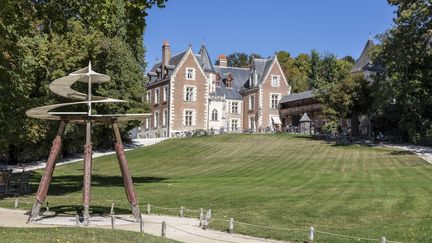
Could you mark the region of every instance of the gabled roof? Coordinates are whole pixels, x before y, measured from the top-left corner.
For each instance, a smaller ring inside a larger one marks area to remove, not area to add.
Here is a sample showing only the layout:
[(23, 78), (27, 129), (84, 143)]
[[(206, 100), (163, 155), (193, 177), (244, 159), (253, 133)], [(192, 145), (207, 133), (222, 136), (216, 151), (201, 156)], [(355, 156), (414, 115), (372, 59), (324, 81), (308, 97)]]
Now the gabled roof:
[(252, 67), (251, 65), (252, 70), (255, 69), (255, 70), (258, 75), (258, 84), (261, 84), (264, 80), (265, 77), (269, 70), (274, 59), (274, 58), (267, 59), (253, 58), (252, 63)]
[(295, 93), (282, 97), (279, 103), (285, 103), (300, 100), (311, 98), (315, 97), (312, 90), (308, 90), (303, 92), (297, 93)]

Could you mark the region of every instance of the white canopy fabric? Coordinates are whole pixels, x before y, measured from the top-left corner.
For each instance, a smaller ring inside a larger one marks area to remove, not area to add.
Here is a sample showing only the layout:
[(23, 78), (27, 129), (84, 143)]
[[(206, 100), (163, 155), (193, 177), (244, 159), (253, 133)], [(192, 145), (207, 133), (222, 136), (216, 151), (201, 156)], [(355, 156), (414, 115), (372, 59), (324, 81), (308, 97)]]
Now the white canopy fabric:
[(282, 123), (279, 117), (275, 116), (273, 116), (272, 119), (274, 124), (282, 124)]

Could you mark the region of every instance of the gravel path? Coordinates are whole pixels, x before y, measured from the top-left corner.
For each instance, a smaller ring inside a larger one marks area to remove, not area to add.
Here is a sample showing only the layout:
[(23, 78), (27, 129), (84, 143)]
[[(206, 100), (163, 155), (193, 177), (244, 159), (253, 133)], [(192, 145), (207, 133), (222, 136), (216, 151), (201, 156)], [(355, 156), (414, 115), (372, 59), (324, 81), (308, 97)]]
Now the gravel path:
[[(166, 237), (178, 241), (196, 243), (196, 242), (203, 243), (229, 242), (234, 243), (252, 243), (281, 242), (265, 239), (257, 238), (236, 234), (230, 234), (223, 232), (211, 230), (204, 230), (199, 227), (199, 219), (172, 217), (168, 216), (148, 215), (143, 214), (142, 216), (144, 223), (144, 232), (150, 234), (157, 236), (161, 236), (161, 229), (162, 221), (165, 221), (167, 226), (166, 231)], [(25, 211), (19, 210), (0, 208), (0, 227), (54, 227), (63, 226), (76, 227), (75, 217), (68, 215), (64, 215), (60, 216), (43, 218), (33, 223), (26, 223), (28, 217)], [(119, 229), (139, 232), (139, 223), (135, 223), (129, 215), (116, 215), (115, 228)], [(111, 217), (96, 216), (91, 218), (89, 227), (104, 228), (111, 229)], [(79, 227), (86, 227), (81, 225)]]
[(428, 163), (432, 164), (432, 147), (421, 146), (413, 145), (409, 145), (391, 144), (385, 144), (384, 146), (386, 147), (398, 149), (412, 152), (428, 162)]

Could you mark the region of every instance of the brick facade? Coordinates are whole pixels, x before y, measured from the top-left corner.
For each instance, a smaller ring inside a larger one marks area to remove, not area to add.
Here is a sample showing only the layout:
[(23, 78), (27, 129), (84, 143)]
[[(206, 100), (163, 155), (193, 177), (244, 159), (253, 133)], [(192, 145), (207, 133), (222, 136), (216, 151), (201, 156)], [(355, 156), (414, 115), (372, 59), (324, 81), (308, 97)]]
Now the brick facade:
[[(185, 132), (199, 129), (210, 130), (214, 132), (240, 132), (244, 130), (259, 130), (275, 126), (272, 117), (278, 117), (277, 104), (271, 108), (271, 94), (279, 94), (278, 99), (290, 93), (290, 88), (282, 71), (276, 57), (269, 59), (252, 59), (250, 68), (243, 68), (227, 67), (224, 60), (218, 60), (219, 66), (213, 65), (205, 46), (203, 45), (198, 53), (194, 54), (190, 47), (184, 52), (172, 56), (169, 44), (166, 40), (162, 47), (162, 62), (155, 64), (148, 74), (149, 80), (146, 86), (148, 100), (153, 115), (149, 123), (144, 121), (137, 137), (144, 138), (177, 136)], [(272, 86), (272, 79), (275, 75), (278, 79), (279, 83), (276, 87)], [(253, 107), (250, 107), (250, 96), (254, 96)], [(159, 92), (160, 101), (154, 100)], [(163, 102), (165, 91), (169, 94)], [(224, 59), (224, 55), (218, 57)]]

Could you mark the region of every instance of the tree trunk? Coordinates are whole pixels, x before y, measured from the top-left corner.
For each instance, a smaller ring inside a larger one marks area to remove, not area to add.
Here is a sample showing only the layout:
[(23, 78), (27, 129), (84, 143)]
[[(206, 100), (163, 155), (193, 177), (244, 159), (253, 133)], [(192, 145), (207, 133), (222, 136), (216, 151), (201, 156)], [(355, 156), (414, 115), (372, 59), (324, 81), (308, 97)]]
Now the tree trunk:
[(359, 126), (360, 124), (358, 117), (358, 111), (356, 109), (352, 109), (351, 114), (351, 135), (352, 137), (356, 137), (360, 136)]

